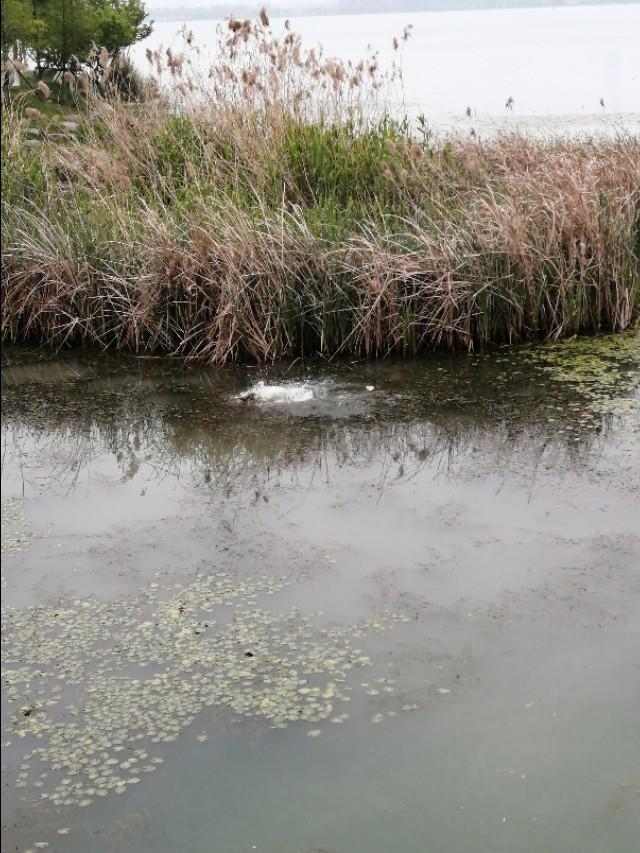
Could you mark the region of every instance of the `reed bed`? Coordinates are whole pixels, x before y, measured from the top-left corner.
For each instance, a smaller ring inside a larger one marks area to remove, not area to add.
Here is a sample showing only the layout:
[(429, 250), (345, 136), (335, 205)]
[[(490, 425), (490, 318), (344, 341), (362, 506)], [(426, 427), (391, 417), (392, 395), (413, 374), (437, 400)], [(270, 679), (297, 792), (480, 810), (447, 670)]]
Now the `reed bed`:
[(435, 348), (462, 348), (626, 329), (636, 320), (640, 301), (640, 139), (540, 140), (517, 137), (432, 140), (423, 123), (393, 120), (385, 111), (388, 97), (401, 86), (401, 43), (392, 69), (382, 72), (374, 54), (357, 64), (342, 63), (307, 50), (289, 30), (274, 36), (265, 15), (257, 23), (229, 20), (209, 79), (201, 80), (186, 54), (159, 53), (148, 57), (160, 81), (134, 106), (115, 97), (88, 95), (87, 118), (73, 141), (49, 142), (34, 150), (24, 148), (25, 103), (4, 108), (2, 135), (2, 339), (169, 353), (216, 363), (321, 354), (412, 354)]

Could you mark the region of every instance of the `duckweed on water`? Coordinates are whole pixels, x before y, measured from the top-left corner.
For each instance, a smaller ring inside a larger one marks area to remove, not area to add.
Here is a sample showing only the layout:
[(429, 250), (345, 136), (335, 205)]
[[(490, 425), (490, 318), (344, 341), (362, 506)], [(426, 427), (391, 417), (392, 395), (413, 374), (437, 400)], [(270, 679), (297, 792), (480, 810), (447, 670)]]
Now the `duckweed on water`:
[[(16, 793), (28, 800), (42, 799), (42, 808), (87, 807), (100, 798), (124, 795), (163, 765), (162, 749), (191, 725), (190, 742), (206, 743), (203, 716), (230, 712), (239, 718), (260, 719), (273, 728), (301, 725), (305, 734), (321, 743), (331, 726), (344, 724), (354, 681), (368, 697), (383, 697), (396, 689), (391, 679), (356, 680), (355, 671), (371, 663), (358, 643), (370, 631), (384, 631), (405, 618), (390, 613), (357, 625), (324, 628), (295, 609), (283, 613), (264, 608), (261, 596), (275, 596), (291, 582), (289, 578), (262, 576), (243, 581), (221, 572), (179, 586), (152, 583), (132, 599), (107, 603), (84, 599), (25, 609), (2, 608), (4, 683), (9, 708), (3, 740), (24, 745), (15, 780)], [(524, 412), (530, 388), (544, 390), (544, 406), (534, 395), (536, 417), (559, 422), (557, 430), (594, 432), (593, 427), (611, 414), (640, 422), (640, 336), (636, 335), (586, 339), (478, 357), (478, 364), (489, 364), (502, 388), (524, 389)], [(385, 446), (392, 452), (415, 445), (422, 454), (424, 445), (393, 421), (388, 429), (370, 424), (336, 432), (343, 444), (334, 445), (345, 458)], [(462, 375), (458, 361), (442, 370), (440, 385), (429, 381), (420, 392), (426, 396), (410, 399), (405, 411), (415, 418), (415, 399), (426, 400), (434, 411), (446, 401), (445, 392), (455, 379), (455, 406), (475, 410), (483, 404), (484, 386), (470, 373)], [(27, 549), (34, 535), (19, 499), (3, 503), (2, 551), (14, 556)], [(229, 449), (196, 444), (198, 452), (210, 468), (212, 458), (226, 468)], [(520, 410), (506, 393), (505, 416), (518, 420)], [(369, 715), (369, 722), (376, 725), (394, 716), (394, 711)], [(164, 460), (171, 448), (164, 442), (153, 450)], [(403, 713), (418, 710), (419, 704), (405, 703), (397, 709)], [(166, 412), (144, 434), (154, 436)], [(232, 452), (237, 455), (238, 434), (229, 438)], [(447, 687), (434, 690), (446, 704)], [(65, 412), (80, 413), (83, 408), (65, 405)], [(120, 419), (129, 425), (132, 413), (126, 410)], [(211, 431), (208, 420), (201, 429), (206, 439)], [(89, 434), (81, 422), (77, 435)], [(110, 439), (121, 434), (104, 429)], [(174, 455), (188, 452), (181, 445)], [(246, 455), (254, 462), (256, 449)], [(327, 441), (337, 441), (329, 431)]]
[(579, 338), (530, 349), (531, 360), (554, 382), (568, 383), (579, 393), (582, 403), (582, 418), (586, 423), (601, 415), (631, 415), (635, 422), (640, 418), (640, 370), (640, 333), (635, 332), (630, 334), (589, 338)]
[[(161, 757), (153, 754), (160, 744), (171, 742), (207, 708), (228, 708), (238, 716), (263, 718), (278, 729), (297, 723), (343, 722), (349, 714), (336, 714), (336, 707), (350, 701), (349, 673), (372, 662), (356, 644), (369, 631), (383, 631), (408, 618), (390, 613), (347, 627), (318, 627), (294, 608), (283, 614), (258, 608), (258, 596), (276, 594), (291, 582), (285, 577), (261, 576), (251, 580), (238, 580), (224, 573), (215, 573), (186, 585), (163, 588), (156, 582), (143, 589), (137, 600), (102, 603), (95, 600), (76, 600), (62, 605), (2, 610), (4, 685), (10, 708), (5, 736), (21, 738), (28, 744), (16, 781), (17, 788), (30, 789), (55, 806), (89, 806), (96, 797), (124, 793), (163, 763)], [(308, 736), (315, 737), (321, 730), (311, 729)]]
[[(17, 499), (2, 501), (1, 508), (1, 554), (6, 555), (13, 555), (27, 550), (32, 539), (33, 533), (32, 525), (26, 518), (22, 509), (22, 501)], [(6, 585), (6, 577), (1, 573), (0, 580), (3, 589)], [(3, 568), (6, 561), (2, 560)]]
[(10, 499), (2, 502), (1, 507), (1, 550), (3, 554), (14, 554), (24, 551), (29, 545), (33, 536), (32, 526), (25, 516), (22, 509), (23, 503), (20, 499)]

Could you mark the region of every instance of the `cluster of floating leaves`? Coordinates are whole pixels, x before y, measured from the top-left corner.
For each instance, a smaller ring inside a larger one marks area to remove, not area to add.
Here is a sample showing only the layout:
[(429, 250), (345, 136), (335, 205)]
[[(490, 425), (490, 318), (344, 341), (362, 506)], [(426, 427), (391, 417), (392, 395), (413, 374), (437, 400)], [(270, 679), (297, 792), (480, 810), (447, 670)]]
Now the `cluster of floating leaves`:
[(27, 549), (31, 541), (33, 534), (32, 526), (24, 514), (23, 509), (23, 501), (19, 499), (10, 499), (2, 502), (1, 509), (1, 550), (3, 554), (13, 554), (21, 552)]
[[(20, 499), (10, 499), (2, 502), (1, 509), (1, 554), (13, 555), (24, 551), (28, 548), (33, 536), (32, 526), (24, 514), (22, 507), (23, 503)], [(6, 587), (6, 579), (2, 574), (2, 587)]]
[(631, 416), (634, 422), (640, 421), (640, 333), (635, 333), (574, 339), (540, 347), (530, 348), (531, 357), (553, 382), (568, 383), (580, 394), (582, 418), (583, 422), (591, 422), (604, 415)]
[[(23, 739), (27, 747), (18, 771), (17, 788), (34, 789), (54, 806), (89, 806), (97, 797), (124, 793), (162, 763), (158, 745), (171, 742), (207, 708), (225, 707), (240, 716), (265, 718), (273, 728), (298, 723), (342, 722), (350, 716), (343, 709), (350, 700), (349, 672), (372, 662), (356, 643), (370, 631), (383, 631), (408, 618), (388, 612), (355, 625), (319, 627), (295, 609), (280, 613), (258, 608), (258, 596), (277, 594), (290, 582), (284, 577), (263, 576), (241, 581), (223, 573), (217, 573), (165, 589), (155, 582), (144, 588), (137, 599), (105, 604), (94, 600), (78, 600), (55, 607), (2, 608), (3, 682), (10, 709), (5, 737)], [(314, 737), (322, 731), (314, 727), (307, 733)]]

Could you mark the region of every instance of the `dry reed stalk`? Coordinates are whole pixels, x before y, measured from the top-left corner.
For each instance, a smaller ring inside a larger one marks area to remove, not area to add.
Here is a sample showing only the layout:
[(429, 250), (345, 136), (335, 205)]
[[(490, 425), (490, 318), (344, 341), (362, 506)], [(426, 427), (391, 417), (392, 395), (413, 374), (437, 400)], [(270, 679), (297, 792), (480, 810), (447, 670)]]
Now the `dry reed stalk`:
[(135, 106), (91, 95), (91, 108), (101, 122), (84, 128), (81, 141), (27, 153), (20, 147), (24, 126), (18, 111), (7, 110), (3, 124), (3, 181), (2, 338), (159, 351), (221, 363), (245, 359), (260, 360), (318, 352), (376, 355), (481, 345), (628, 328), (638, 315), (640, 284), (640, 142), (634, 138), (545, 142), (509, 136), (488, 142), (447, 140), (440, 145), (422, 145), (395, 124), (373, 122), (371, 110), (381, 87), (396, 78), (382, 75), (374, 57), (355, 65), (340, 64), (304, 47), (290, 30), (277, 39), (264, 16), (258, 23), (230, 20), (210, 85), (192, 78), (188, 57), (150, 55), (151, 63), (185, 85), (180, 105), (160, 92)]

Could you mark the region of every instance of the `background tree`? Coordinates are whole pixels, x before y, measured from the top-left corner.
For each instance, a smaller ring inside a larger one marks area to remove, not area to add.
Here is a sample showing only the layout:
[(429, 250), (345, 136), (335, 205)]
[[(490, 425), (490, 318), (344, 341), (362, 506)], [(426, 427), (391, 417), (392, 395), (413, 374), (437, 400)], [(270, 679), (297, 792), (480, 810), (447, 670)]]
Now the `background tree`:
[(151, 32), (151, 24), (145, 20), (146, 12), (142, 2), (138, 0), (98, 0), (94, 3), (95, 9), (95, 43), (106, 48), (112, 56), (118, 54), (122, 49), (147, 37)]
[(33, 48), (38, 69), (50, 68), (65, 69), (73, 56), (83, 59), (90, 49), (95, 28), (92, 4), (86, 0), (33, 0), (36, 13), (45, 23), (45, 29), (40, 38), (34, 41)]
[(130, 45), (146, 37), (151, 31), (151, 24), (146, 21), (146, 12), (142, 0), (2, 0), (2, 55), (27, 55), (34, 59), (40, 72), (46, 68), (67, 69), (73, 56), (82, 62), (88, 58), (94, 46), (104, 47), (113, 55)]
[(41, 38), (46, 28), (46, 23), (37, 14), (33, 0), (3, 0), (1, 8), (1, 35), (2, 55), (3, 59), (10, 57), (14, 59), (26, 59), (35, 41)]

